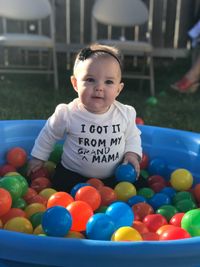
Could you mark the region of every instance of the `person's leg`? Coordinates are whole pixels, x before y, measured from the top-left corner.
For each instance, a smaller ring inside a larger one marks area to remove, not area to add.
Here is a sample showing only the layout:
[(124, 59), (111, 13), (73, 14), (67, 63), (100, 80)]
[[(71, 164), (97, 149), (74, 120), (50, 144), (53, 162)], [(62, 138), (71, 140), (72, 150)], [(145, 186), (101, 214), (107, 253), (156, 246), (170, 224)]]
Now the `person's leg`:
[(178, 81), (175, 83), (171, 85), (171, 88), (178, 91), (182, 93), (189, 93), (194, 92), (198, 89), (199, 85), (200, 75), (200, 55), (197, 59), (197, 60), (190, 70)]
[(63, 167), (61, 163), (59, 163), (56, 167), (55, 173), (52, 179), (51, 180), (52, 184), (52, 188), (53, 188), (58, 191), (64, 191), (70, 193), (72, 188), (77, 184), (80, 183), (86, 182), (88, 178), (84, 177), (77, 173), (71, 171)]

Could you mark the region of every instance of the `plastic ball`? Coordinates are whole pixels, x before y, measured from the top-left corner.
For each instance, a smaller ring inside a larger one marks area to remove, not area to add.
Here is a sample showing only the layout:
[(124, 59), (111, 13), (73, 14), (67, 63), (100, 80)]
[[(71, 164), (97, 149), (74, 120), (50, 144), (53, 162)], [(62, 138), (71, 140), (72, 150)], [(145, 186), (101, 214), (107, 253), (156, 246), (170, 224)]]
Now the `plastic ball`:
[(89, 239), (98, 240), (110, 240), (112, 235), (115, 230), (115, 225), (111, 218), (111, 217), (106, 214), (102, 213), (96, 213), (98, 214), (94, 214), (88, 221), (86, 227), (86, 234)]
[(132, 227), (136, 230), (141, 234), (143, 234), (149, 232), (148, 228), (147, 227), (143, 222), (139, 221), (138, 222), (137, 220), (133, 222)]
[(51, 188), (47, 188), (43, 189), (43, 190), (39, 192), (39, 195), (43, 197), (48, 200), (51, 196), (57, 192), (55, 189)]
[(66, 208), (59, 206), (55, 206), (50, 208), (45, 211), (42, 217), (42, 227), (46, 235), (50, 236), (63, 237), (67, 234), (71, 227), (72, 223), (72, 218), (69, 212)]
[(29, 202), (33, 197), (37, 195), (37, 192), (33, 189), (29, 187), (27, 190), (26, 194), (23, 196), (23, 198), (29, 205)]
[(38, 177), (36, 178), (31, 182), (30, 187), (36, 190), (37, 193), (38, 191), (38, 193), (42, 191), (43, 189), (51, 187), (51, 183), (49, 179), (45, 177)]
[(33, 230), (33, 234), (36, 235), (41, 235), (45, 234), (44, 230), (43, 229), (41, 224), (39, 225)]
[(4, 229), (7, 230), (18, 232), (29, 234), (32, 234), (33, 232), (33, 228), (31, 223), (27, 218), (21, 217), (16, 217), (14, 218), (13, 218), (7, 221), (5, 225), (4, 224)]
[(163, 188), (160, 192), (161, 193), (163, 193), (169, 196), (171, 200), (172, 200), (176, 193), (176, 190), (174, 188), (167, 186)]
[(171, 173), (170, 182), (173, 188), (175, 188), (177, 190), (182, 191), (190, 189), (193, 183), (193, 178), (192, 173), (185, 169), (177, 169)]
[(0, 189), (0, 216), (4, 215), (5, 214), (10, 210), (12, 203), (12, 198), (10, 192), (5, 189), (1, 188)]
[(28, 189), (28, 183), (26, 179), (26, 177), (25, 179), (22, 175), (18, 174), (12, 175), (12, 173), (9, 174), (8, 172), (4, 177), (4, 178), (9, 177), (15, 178), (20, 182), (21, 188), (22, 191), (21, 196), (24, 196), (26, 193)]
[(41, 168), (31, 173), (29, 179), (30, 177), (31, 182), (32, 181), (37, 178), (39, 177), (43, 177), (48, 178), (50, 177), (50, 175), (47, 169), (48, 168), (42, 167)]
[(140, 236), (142, 236), (143, 241), (158, 241), (159, 239), (159, 235), (157, 233), (153, 232), (146, 232), (148, 233), (144, 233)]
[(149, 156), (145, 153), (143, 151), (142, 158), (140, 164), (140, 169), (143, 170), (147, 168), (149, 163)]
[(46, 208), (43, 204), (39, 203), (32, 203), (34, 204), (30, 204), (25, 208), (24, 212), (25, 211), (27, 218), (29, 218), (34, 214), (38, 212), (43, 212), (47, 209)]
[(101, 204), (99, 205), (103, 206), (107, 206), (116, 201), (117, 199), (117, 195), (115, 191), (111, 188), (107, 186), (102, 186), (104, 187), (100, 187), (98, 190), (101, 196)]
[(134, 196), (128, 199), (127, 204), (132, 207), (134, 205), (141, 202), (147, 202), (145, 197), (139, 195), (135, 195), (137, 196)]
[(134, 212), (135, 219), (142, 221), (146, 215), (147, 216), (149, 214), (153, 214), (154, 212), (153, 208), (147, 203), (143, 202), (139, 203), (138, 203), (132, 206), (133, 214)]
[(138, 231), (133, 228), (128, 226), (123, 226), (125, 227), (121, 227), (114, 232), (112, 236), (112, 241), (142, 241), (142, 237)]
[(200, 203), (200, 184), (196, 184), (194, 188), (193, 194), (197, 202)]
[(176, 226), (181, 227), (181, 222), (183, 217), (185, 213), (179, 213), (181, 212), (174, 214), (171, 218), (169, 222), (170, 224)]
[(55, 145), (52, 152), (51, 153), (49, 157), (48, 161), (51, 161), (55, 163), (56, 164), (57, 164), (61, 161), (61, 157), (63, 152), (63, 145), (61, 144), (55, 144)]
[(144, 125), (144, 120), (140, 117), (136, 117), (136, 124), (139, 124)]
[(116, 168), (115, 173), (115, 178), (117, 182), (121, 182), (124, 181), (128, 182), (133, 183), (136, 181), (137, 175), (137, 171), (136, 173), (135, 169), (132, 164), (128, 163), (123, 163), (121, 164)]
[(176, 205), (178, 202), (186, 199), (191, 201), (195, 201), (193, 196), (190, 192), (186, 191), (179, 191), (181, 192), (177, 192), (174, 196), (172, 200), (173, 200), (173, 204)]
[(92, 209), (86, 202), (82, 201), (75, 201), (71, 203), (66, 207), (67, 209), (70, 213), (72, 217), (72, 225), (70, 230), (75, 231), (84, 231), (86, 230), (86, 226), (88, 221), (93, 214), (93, 210)]
[(179, 201), (175, 204), (175, 206), (179, 212), (186, 212), (192, 209), (198, 208), (197, 207), (197, 206), (192, 200), (188, 199), (184, 199)]
[(29, 204), (36, 203), (40, 203), (46, 206), (47, 204), (47, 199), (44, 197), (38, 194), (32, 198), (31, 199), (29, 202)]
[(171, 200), (168, 195), (161, 193), (158, 193), (154, 194), (149, 200), (148, 198), (148, 203), (155, 209), (153, 210), (157, 210), (160, 207), (164, 205), (168, 205), (171, 204)]
[(149, 97), (146, 101), (147, 104), (153, 106), (157, 105), (158, 101), (159, 100), (155, 97), (151, 96), (152, 97)]
[(74, 198), (76, 194), (77, 191), (81, 188), (85, 186), (89, 186), (91, 184), (87, 183), (79, 183), (74, 186), (73, 187), (70, 192), (70, 195)]
[(181, 227), (187, 231), (188, 232), (189, 232), (192, 237), (199, 236), (200, 236), (200, 209), (194, 209), (185, 213), (182, 219), (181, 223)]
[(4, 165), (0, 167), (0, 176), (3, 176), (7, 173), (12, 172), (16, 172), (17, 171), (16, 167), (13, 166), (9, 164), (4, 164)]
[(158, 228), (159, 228), (164, 225), (168, 224), (168, 223), (165, 217), (160, 214), (150, 214), (146, 216), (145, 216), (143, 220), (143, 224), (144, 222), (145, 224), (151, 233), (152, 232), (156, 232)]
[(77, 191), (75, 195), (75, 199), (76, 201), (79, 200), (84, 201), (90, 205), (93, 211), (100, 207), (101, 201), (101, 196), (97, 189), (91, 186), (84, 186)]
[(148, 200), (149, 199), (153, 197), (154, 193), (154, 191), (150, 188), (146, 187), (142, 187), (144, 188), (139, 189), (137, 193), (138, 196), (142, 196), (146, 199)]
[(117, 195), (117, 199), (123, 201), (127, 202), (126, 201), (133, 196), (135, 196), (137, 194), (135, 186), (132, 183), (128, 182), (122, 182), (118, 183), (115, 187), (114, 190)]
[(160, 206), (156, 211), (157, 214), (160, 214), (165, 217), (167, 221), (171, 221), (169, 220), (179, 211), (172, 205), (162, 205), (164, 206)]
[(68, 235), (65, 235), (66, 238), (81, 239), (85, 239), (85, 237), (82, 233), (75, 231), (70, 231), (66, 234)]
[(44, 168), (47, 170), (50, 177), (54, 177), (53, 176), (55, 172), (56, 164), (54, 162), (50, 161), (46, 161), (44, 164)]
[(17, 208), (11, 208), (7, 213), (2, 216), (1, 215), (1, 220), (3, 223), (4, 224), (9, 220), (16, 217), (24, 217), (24, 218), (26, 217), (26, 213), (21, 209)]
[(12, 205), (13, 208), (18, 208), (24, 210), (25, 209), (27, 205), (26, 201), (22, 198), (19, 198), (13, 202)]
[(12, 198), (12, 200), (13, 202), (17, 200), (18, 198), (22, 196), (22, 187), (20, 182), (16, 177), (8, 176), (9, 177), (4, 177), (0, 179), (0, 188), (3, 188), (7, 190), (7, 192), (8, 190), (10, 194)]
[(42, 221), (42, 220), (44, 212), (36, 212), (38, 213), (34, 213), (30, 218), (30, 222), (31, 222), (34, 229), (43, 222)]
[(98, 191), (102, 186), (103, 188), (104, 184), (102, 180), (95, 178), (91, 178), (87, 180), (87, 183), (92, 186), (96, 188)]
[(175, 240), (189, 238), (191, 237), (189, 233), (184, 229), (179, 227), (175, 227), (175, 226), (173, 227), (168, 229), (162, 232), (164, 233), (160, 234), (159, 239), (159, 240), (163, 241), (170, 240)]
[(123, 226), (132, 226), (132, 225), (134, 218), (134, 214), (130, 206), (127, 204), (123, 202), (119, 201), (119, 202), (112, 203), (107, 209), (105, 213), (107, 215), (111, 218), (115, 225), (115, 229), (117, 229)]
[(55, 193), (49, 197), (49, 198), (47, 202), (47, 208), (49, 208), (55, 206), (62, 206), (66, 208), (66, 207), (75, 200), (73, 198), (69, 193), (65, 192), (57, 192)]
[(23, 148), (19, 147), (15, 147), (11, 149), (7, 152), (6, 157), (8, 163), (13, 166), (17, 168), (21, 167), (26, 163), (27, 159), (27, 154), (25, 150)]

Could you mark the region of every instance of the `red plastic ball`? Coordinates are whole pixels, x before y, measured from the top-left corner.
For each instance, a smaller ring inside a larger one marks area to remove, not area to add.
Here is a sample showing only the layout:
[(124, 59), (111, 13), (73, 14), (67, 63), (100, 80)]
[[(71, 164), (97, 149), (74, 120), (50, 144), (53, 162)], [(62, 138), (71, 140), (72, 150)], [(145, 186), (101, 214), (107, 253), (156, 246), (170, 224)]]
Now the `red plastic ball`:
[(145, 216), (143, 220), (143, 221), (151, 233), (152, 232), (156, 232), (158, 228), (159, 228), (164, 225), (168, 224), (168, 223), (165, 217), (160, 214), (150, 214), (146, 216)]
[(26, 218), (26, 212), (25, 214), (24, 210), (17, 208), (11, 208), (7, 213), (2, 216), (1, 215), (1, 220), (3, 223), (4, 224), (9, 220), (16, 217), (22, 217)]
[(175, 227), (175, 226), (171, 228), (170, 228), (165, 231), (163, 231), (163, 233), (159, 236), (159, 240), (165, 241), (168, 240), (173, 240), (189, 238), (191, 237), (189, 233), (184, 229), (179, 227)]
[(21, 167), (26, 163), (27, 159), (27, 154), (25, 150), (23, 148), (19, 147), (15, 147), (11, 149), (7, 152), (6, 157), (8, 163), (13, 166), (17, 168)]
[(37, 192), (38, 193), (44, 189), (47, 188), (51, 187), (51, 183), (49, 179), (45, 177), (39, 177), (37, 178), (36, 178), (32, 181), (30, 187), (31, 185), (31, 188), (35, 189)]
[(0, 216), (1, 216), (5, 214), (10, 210), (12, 203), (12, 199), (11, 195), (6, 189), (0, 188)]
[(87, 184), (88, 183), (94, 187), (99, 190), (100, 188), (104, 186), (104, 184), (100, 179), (94, 178), (89, 178), (91, 179), (87, 180)]
[(101, 196), (101, 206), (107, 206), (111, 204), (113, 202), (117, 200), (117, 195), (115, 191), (113, 191), (115, 190), (107, 186), (104, 186), (102, 187), (98, 190)]
[(35, 178), (42, 177), (49, 178), (50, 176), (50, 174), (48, 170), (46, 169), (48, 168), (43, 167), (39, 169), (34, 172), (31, 173), (29, 178), (32, 180), (37, 179)]
[(140, 169), (143, 170), (141, 169), (146, 169), (148, 166), (149, 162), (149, 158), (147, 154), (145, 152), (144, 154), (143, 152), (142, 157), (140, 164)]
[(169, 222), (170, 224), (178, 227), (181, 227), (181, 221), (185, 213), (177, 213), (172, 217), (171, 218)]
[(133, 209), (134, 214), (138, 221), (139, 219), (141, 222), (144, 218), (146, 216), (150, 214), (153, 214), (154, 212), (153, 208), (147, 203), (143, 202), (139, 202), (141, 203), (138, 203), (132, 206), (132, 211)]

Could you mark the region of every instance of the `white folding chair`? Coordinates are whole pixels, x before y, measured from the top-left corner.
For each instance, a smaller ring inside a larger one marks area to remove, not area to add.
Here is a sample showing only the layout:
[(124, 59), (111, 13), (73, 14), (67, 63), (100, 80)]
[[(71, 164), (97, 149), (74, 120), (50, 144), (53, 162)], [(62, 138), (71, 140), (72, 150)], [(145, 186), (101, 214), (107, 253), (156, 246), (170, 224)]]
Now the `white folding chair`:
[[(132, 38), (130, 40), (125, 37), (125, 28), (131, 28), (134, 34), (134, 29), (139, 31), (140, 26), (147, 24), (148, 19), (149, 15), (148, 10), (145, 4), (140, 0), (96, 0), (93, 6), (92, 13), (92, 41), (102, 43), (102, 44), (113, 45), (119, 48), (123, 56), (132, 56), (137, 59), (141, 57), (146, 60), (143, 66), (148, 66), (148, 71), (143, 68), (143, 71), (138, 73), (131, 71), (132, 73), (124, 72), (123, 77), (131, 78), (136, 79), (148, 79), (150, 82), (150, 94), (154, 97), (155, 93), (154, 70), (152, 53), (153, 49), (151, 42), (150, 33), (147, 35), (143, 33), (143, 41), (139, 40), (139, 33), (136, 39)], [(101, 24), (108, 26), (108, 38), (106, 39), (99, 38), (99, 25)], [(119, 38), (112, 39), (112, 30), (116, 27), (121, 29)]]
[[(55, 46), (55, 41), (54, 16), (51, 4), (50, 4), (49, 0), (0, 0), (0, 16), (2, 20), (3, 31), (0, 35), (0, 49), (2, 49), (3, 57), (3, 61), (0, 66), (0, 73), (38, 73), (52, 75), (54, 76), (54, 88), (58, 90), (58, 83), (57, 60)], [(11, 58), (8, 58), (11, 52), (14, 58), (19, 51), (24, 53), (26, 60), (29, 54), (37, 52), (36, 53), (41, 62), (34, 64), (25, 64), (26, 62), (20, 64), (13, 64)], [(28, 24), (33, 27), (34, 32), (29, 29)], [(43, 28), (44, 23), (48, 30), (45, 29), (45, 35)], [(48, 56), (48, 60), (44, 60), (45, 56)]]

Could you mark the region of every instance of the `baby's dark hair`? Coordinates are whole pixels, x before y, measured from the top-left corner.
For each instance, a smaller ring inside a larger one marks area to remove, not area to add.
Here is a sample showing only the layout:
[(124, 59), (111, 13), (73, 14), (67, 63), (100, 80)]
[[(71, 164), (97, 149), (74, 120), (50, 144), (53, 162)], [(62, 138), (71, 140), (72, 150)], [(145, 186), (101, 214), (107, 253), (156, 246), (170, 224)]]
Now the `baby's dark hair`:
[(121, 69), (122, 67), (121, 56), (119, 51), (116, 47), (112, 46), (105, 45), (94, 43), (87, 47), (82, 49), (77, 55), (75, 59), (75, 61), (73, 71), (75, 74), (75, 70), (79, 62), (82, 61), (86, 60), (88, 58), (92, 57), (92, 56), (109, 55), (116, 59), (120, 66)]

